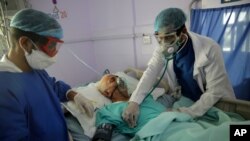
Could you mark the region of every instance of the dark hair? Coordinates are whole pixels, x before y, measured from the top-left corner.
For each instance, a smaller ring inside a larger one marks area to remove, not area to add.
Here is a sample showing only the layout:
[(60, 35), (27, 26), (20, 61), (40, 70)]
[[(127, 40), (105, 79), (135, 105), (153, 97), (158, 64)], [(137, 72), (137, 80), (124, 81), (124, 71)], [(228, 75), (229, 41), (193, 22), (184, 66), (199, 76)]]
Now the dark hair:
[(49, 40), (45, 37), (32, 32), (29, 32), (21, 30), (17, 28), (11, 27), (10, 30), (10, 34), (12, 39), (14, 39), (14, 41), (12, 41), (12, 43), (16, 41), (18, 41), (19, 38), (23, 36), (25, 36), (31, 39), (33, 42), (38, 44), (39, 45), (43, 45), (47, 43), (48, 41)]
[(176, 32), (177, 36), (179, 36), (185, 27), (185, 24), (183, 24), (180, 28), (176, 30)]

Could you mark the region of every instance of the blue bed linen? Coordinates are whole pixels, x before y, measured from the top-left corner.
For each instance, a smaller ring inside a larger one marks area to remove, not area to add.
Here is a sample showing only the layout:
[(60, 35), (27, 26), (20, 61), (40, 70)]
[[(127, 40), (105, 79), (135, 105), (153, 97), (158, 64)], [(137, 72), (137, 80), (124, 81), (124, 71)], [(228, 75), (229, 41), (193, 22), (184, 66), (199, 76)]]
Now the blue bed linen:
[(148, 96), (140, 106), (140, 114), (138, 118), (137, 126), (134, 128), (130, 128), (126, 122), (124, 122), (121, 116), (123, 111), (126, 107), (127, 106), (127, 102), (118, 102), (107, 105), (99, 110), (96, 115), (96, 126), (98, 126), (104, 123), (110, 123), (114, 125), (115, 126), (114, 130), (117, 132), (131, 136), (134, 136), (136, 132), (140, 130), (146, 123), (157, 116), (161, 113), (165, 111), (166, 109), (163, 105), (155, 101), (152, 96)]
[[(237, 114), (227, 114), (222, 111), (218, 109), (213, 107), (202, 117), (195, 119), (193, 119), (188, 115), (184, 113), (174, 112), (165, 112), (161, 114), (157, 117), (148, 122), (141, 130), (137, 132), (135, 136), (131, 141), (229, 141), (229, 128), (230, 124), (250, 124), (250, 121), (245, 121), (242, 117)], [(184, 105), (189, 106), (193, 101), (183, 98), (173, 106), (177, 108)]]
[[(140, 107), (140, 116), (138, 120), (138, 125), (134, 128), (129, 128), (125, 122), (121, 118), (121, 114), (123, 110), (127, 105), (127, 102), (115, 103), (106, 106), (99, 111), (97, 117), (97, 125), (104, 123), (110, 123), (116, 125), (115, 130), (119, 132), (131, 135), (136, 135), (130, 141), (202, 141), (213, 141), (217, 140), (224, 141), (229, 141), (229, 128), (230, 124), (250, 124), (250, 121), (245, 121), (240, 115), (233, 113), (228, 114), (214, 107), (213, 107), (203, 116), (199, 118), (194, 119), (187, 114), (178, 112), (162, 112), (165, 111), (164, 107), (160, 110), (154, 104), (159, 104), (151, 99), (147, 99)], [(185, 106), (190, 106), (194, 102), (187, 98), (183, 97), (179, 101), (174, 104), (174, 108)], [(143, 113), (145, 109), (153, 111), (153, 116), (147, 112)], [(154, 113), (153, 110), (159, 110)]]

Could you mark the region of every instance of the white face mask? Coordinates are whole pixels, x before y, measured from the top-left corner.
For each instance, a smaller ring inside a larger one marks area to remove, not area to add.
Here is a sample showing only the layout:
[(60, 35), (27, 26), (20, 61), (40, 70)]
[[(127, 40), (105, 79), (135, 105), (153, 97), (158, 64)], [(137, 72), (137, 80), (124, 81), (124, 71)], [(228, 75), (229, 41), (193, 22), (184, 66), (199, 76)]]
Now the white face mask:
[(161, 51), (164, 55), (165, 57), (170, 58), (181, 50), (181, 49), (179, 51), (180, 46), (181, 48), (184, 47), (186, 43), (188, 38), (188, 36), (184, 34), (186, 36), (186, 40), (184, 42), (185, 42), (184, 45), (182, 41), (181, 43), (179, 39), (181, 38), (177, 37), (176, 37), (175, 41), (172, 43), (171, 44), (167, 43), (161, 43), (160, 45)]
[(50, 57), (41, 51), (32, 49), (32, 53), (30, 54), (28, 54), (25, 50), (25, 56), (27, 61), (31, 68), (36, 69), (40, 69), (38, 70), (44, 69), (50, 66), (56, 62), (56, 56), (52, 57)]
[[(29, 54), (23, 47), (22, 47), (25, 53), (25, 56), (27, 61), (31, 68), (36, 69), (40, 69), (38, 70), (44, 69), (50, 66), (56, 62), (56, 56), (52, 57), (50, 57), (43, 52), (39, 50), (34, 50), (33, 48), (31, 54)], [(35, 44), (31, 41), (33, 45), (37, 48), (38, 48)]]

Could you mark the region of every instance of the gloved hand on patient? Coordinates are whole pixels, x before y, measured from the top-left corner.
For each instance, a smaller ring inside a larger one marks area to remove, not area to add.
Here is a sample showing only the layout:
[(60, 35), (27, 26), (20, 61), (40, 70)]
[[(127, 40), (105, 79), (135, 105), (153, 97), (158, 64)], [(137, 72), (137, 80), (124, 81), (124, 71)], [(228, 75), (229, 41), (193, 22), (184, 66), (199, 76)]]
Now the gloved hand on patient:
[[(129, 127), (134, 128), (136, 125), (139, 114), (139, 104), (135, 102), (131, 101), (128, 105), (126, 109), (124, 110), (122, 114), (123, 120), (127, 122), (129, 126)], [(179, 99), (181, 96), (181, 87), (176, 87), (174, 92), (170, 94), (170, 95), (176, 99)], [(166, 110), (167, 112), (171, 111), (180, 112), (180, 110), (178, 109), (167, 108)]]
[(135, 102), (129, 102), (128, 106), (127, 107), (122, 114), (122, 116), (123, 120), (127, 122), (130, 128), (134, 128), (136, 125), (139, 114), (139, 104)]
[(78, 93), (74, 96), (74, 101), (75, 103), (82, 112), (86, 112), (86, 113), (89, 117), (93, 117), (94, 109), (94, 108), (90, 100), (89, 100), (82, 95)]

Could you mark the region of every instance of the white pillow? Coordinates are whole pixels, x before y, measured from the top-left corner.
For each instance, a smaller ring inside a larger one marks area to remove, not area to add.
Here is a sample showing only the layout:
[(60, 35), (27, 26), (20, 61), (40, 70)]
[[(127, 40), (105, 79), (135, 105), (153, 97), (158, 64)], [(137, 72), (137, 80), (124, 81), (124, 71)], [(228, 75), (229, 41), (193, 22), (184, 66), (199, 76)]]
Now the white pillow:
[(124, 79), (127, 84), (128, 90), (128, 94), (131, 95), (134, 90), (135, 90), (137, 85), (139, 81), (136, 79), (128, 75), (123, 72), (117, 72), (114, 74)]
[[(79, 122), (81, 126), (84, 130), (85, 135), (86, 135), (92, 138), (96, 130), (95, 124), (96, 116), (96, 110), (94, 113), (93, 118), (89, 118), (86, 114), (87, 113), (82, 113), (77, 107), (73, 101), (71, 101), (63, 103), (64, 107), (74, 116), (76, 117)], [(90, 83), (89, 85), (82, 87), (73, 88), (73, 90), (83, 95), (90, 100), (95, 108), (95, 109), (103, 107), (103, 106), (111, 103), (111, 101), (100, 93), (97, 89), (96, 87), (97, 83)]]
[[(139, 83), (139, 80), (138, 80), (133, 77), (128, 75), (123, 72), (118, 72), (114, 74), (116, 75), (124, 79), (125, 79), (125, 81), (127, 84), (128, 90), (128, 94), (131, 95), (136, 88), (138, 83)], [(152, 95), (154, 100), (156, 100), (156, 99), (164, 94), (165, 94), (165, 89), (163, 88), (155, 88), (151, 95)]]

